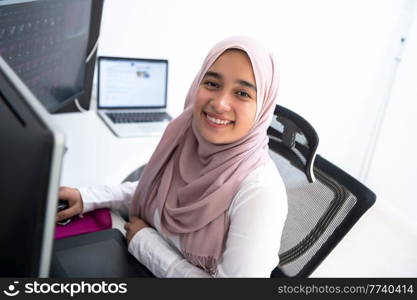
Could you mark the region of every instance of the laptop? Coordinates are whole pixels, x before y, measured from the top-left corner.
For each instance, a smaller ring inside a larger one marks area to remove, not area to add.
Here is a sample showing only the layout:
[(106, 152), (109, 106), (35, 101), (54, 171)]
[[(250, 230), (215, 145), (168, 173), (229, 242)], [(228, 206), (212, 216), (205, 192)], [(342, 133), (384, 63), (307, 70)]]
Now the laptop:
[(146, 59), (136, 58), (106, 57), (102, 56), (98, 58), (98, 77), (97, 110), (98, 114), (105, 123), (116, 136), (121, 137), (161, 136), (171, 118), (167, 112), (167, 92), (168, 70), (168, 61), (163, 59)]

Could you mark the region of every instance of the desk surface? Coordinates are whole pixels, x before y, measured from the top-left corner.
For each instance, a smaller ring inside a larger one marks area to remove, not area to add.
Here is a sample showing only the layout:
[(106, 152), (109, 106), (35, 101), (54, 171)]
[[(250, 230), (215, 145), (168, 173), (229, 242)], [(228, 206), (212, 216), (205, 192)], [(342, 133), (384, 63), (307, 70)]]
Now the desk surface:
[(79, 112), (74, 113), (56, 114), (52, 116), (57, 125), (65, 134), (68, 150), (64, 156), (61, 180), (61, 185), (76, 187), (107, 184), (116, 184), (121, 182), (134, 170), (148, 161), (159, 141), (160, 137), (152, 137), (118, 138), (110, 131), (98, 116), (96, 111), (92, 110), (83, 113)]

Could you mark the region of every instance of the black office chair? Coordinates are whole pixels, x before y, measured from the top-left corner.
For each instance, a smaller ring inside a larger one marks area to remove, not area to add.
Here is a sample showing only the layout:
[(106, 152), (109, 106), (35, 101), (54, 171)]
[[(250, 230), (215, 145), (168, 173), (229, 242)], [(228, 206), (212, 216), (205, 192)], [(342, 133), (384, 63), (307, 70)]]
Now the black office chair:
[(295, 113), (277, 104), (274, 114), (274, 119), (268, 131), (270, 154), (277, 166), (283, 179), (286, 188), (288, 199), (288, 214), (282, 234), (279, 255), (280, 261), (278, 266), (271, 272), (271, 277), (308, 277), (320, 264), (342, 239), (364, 213), (374, 204), (376, 197), (372, 191), (351, 176), (316, 153), (318, 142), (318, 137), (312, 126), (304, 119)]
[[(286, 188), (288, 199), (288, 214), (284, 227), (281, 239), (281, 247), (279, 252), (280, 264), (271, 272), (271, 277), (308, 277), (328, 255), (358, 220), (374, 203), (376, 198), (375, 194), (361, 183), (316, 153), (319, 140), (314, 128), (305, 120), (295, 113), (277, 104), (274, 114), (274, 118), (268, 130), (270, 154), (280, 172)], [(130, 174), (124, 181), (137, 181), (145, 167), (143, 166)]]

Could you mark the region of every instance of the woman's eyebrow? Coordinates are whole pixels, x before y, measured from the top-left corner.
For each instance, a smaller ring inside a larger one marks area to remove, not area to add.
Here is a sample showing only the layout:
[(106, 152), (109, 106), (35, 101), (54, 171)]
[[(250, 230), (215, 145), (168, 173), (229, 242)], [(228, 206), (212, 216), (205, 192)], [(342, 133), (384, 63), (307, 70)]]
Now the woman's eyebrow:
[(223, 79), (223, 76), (219, 73), (211, 71), (209, 71), (205, 73), (204, 77), (209, 76), (210, 76), (214, 77), (218, 79)]
[[(257, 86), (247, 81), (243, 80), (236, 80), (235, 82), (241, 85), (252, 89), (256, 92), (257, 92)], [(209, 71), (205, 73), (204, 77), (209, 76), (219, 79), (223, 79), (223, 75), (219, 73), (211, 71)]]
[(237, 83), (241, 85), (245, 86), (252, 89), (256, 92), (257, 92), (257, 87), (253, 84), (247, 81), (243, 80), (236, 80), (236, 84)]

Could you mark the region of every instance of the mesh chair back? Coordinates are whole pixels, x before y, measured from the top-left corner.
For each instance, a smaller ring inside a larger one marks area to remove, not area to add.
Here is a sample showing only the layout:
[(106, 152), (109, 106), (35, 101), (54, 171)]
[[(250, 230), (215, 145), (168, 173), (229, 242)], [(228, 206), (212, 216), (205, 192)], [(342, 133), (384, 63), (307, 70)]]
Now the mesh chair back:
[(280, 262), (270, 275), (273, 277), (308, 277), (332, 250), (362, 215), (375, 202), (375, 194), (349, 175), (323, 158), (315, 153), (318, 145), (318, 137), (314, 130), (308, 122), (296, 114), (280, 106), (276, 107), (274, 120), (268, 132), (270, 139), (270, 154), (277, 166), (283, 179), (286, 188), (288, 199), (288, 215), (284, 227), (281, 239), (281, 247), (279, 252)]

